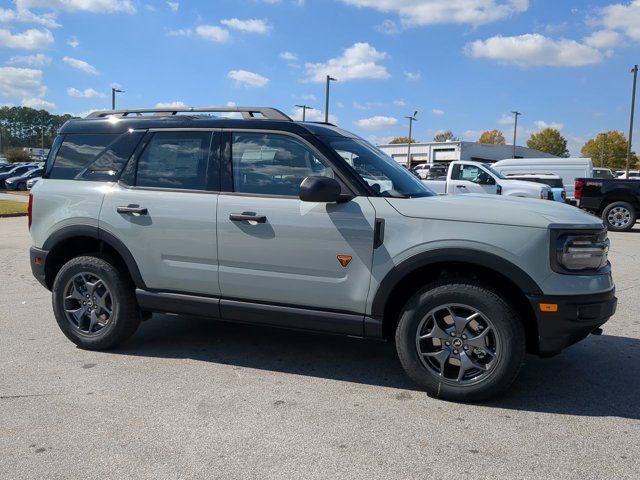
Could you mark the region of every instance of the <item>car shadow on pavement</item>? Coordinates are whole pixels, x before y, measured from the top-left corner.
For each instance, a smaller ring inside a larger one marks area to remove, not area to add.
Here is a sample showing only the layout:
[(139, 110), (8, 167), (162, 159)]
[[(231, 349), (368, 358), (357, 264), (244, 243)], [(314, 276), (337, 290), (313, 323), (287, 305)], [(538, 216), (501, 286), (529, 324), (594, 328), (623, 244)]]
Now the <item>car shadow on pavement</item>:
[[(191, 317), (154, 315), (153, 319), (144, 323), (136, 335), (120, 349), (109, 351), (114, 354), (167, 358), (184, 358), (229, 365), (416, 391), (421, 390), (406, 377), (397, 357), (393, 344), (338, 336), (314, 334), (264, 327), (234, 324)], [(590, 337), (553, 358), (541, 359), (535, 356), (527, 356), (517, 380), (508, 393), (501, 398), (481, 404), (486, 407), (581, 416), (612, 416), (640, 419), (640, 339), (604, 335), (599, 337)]]

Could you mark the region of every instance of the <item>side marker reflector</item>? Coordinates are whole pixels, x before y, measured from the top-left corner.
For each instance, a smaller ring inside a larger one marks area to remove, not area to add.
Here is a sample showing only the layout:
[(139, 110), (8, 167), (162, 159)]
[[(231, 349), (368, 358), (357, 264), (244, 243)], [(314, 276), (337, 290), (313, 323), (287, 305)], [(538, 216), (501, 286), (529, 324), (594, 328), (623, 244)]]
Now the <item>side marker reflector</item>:
[(554, 304), (540, 303), (539, 306), (540, 311), (545, 312), (557, 312), (558, 310), (558, 305)]

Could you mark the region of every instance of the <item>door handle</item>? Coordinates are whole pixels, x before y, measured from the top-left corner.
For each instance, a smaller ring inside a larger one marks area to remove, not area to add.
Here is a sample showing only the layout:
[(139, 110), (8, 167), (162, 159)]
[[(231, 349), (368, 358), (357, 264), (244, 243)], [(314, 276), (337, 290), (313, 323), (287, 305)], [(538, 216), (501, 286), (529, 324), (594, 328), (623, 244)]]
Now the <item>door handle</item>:
[(457, 185), (455, 186), (459, 189), (465, 189), (468, 188), (464, 185)]
[(136, 216), (145, 215), (149, 214), (147, 208), (136, 205), (129, 205), (125, 206), (117, 206), (117, 212), (119, 213), (131, 215)]
[(232, 221), (253, 221), (259, 223), (266, 223), (266, 216), (262, 215), (258, 215), (254, 213), (244, 212), (240, 214), (231, 213), (228, 218)]

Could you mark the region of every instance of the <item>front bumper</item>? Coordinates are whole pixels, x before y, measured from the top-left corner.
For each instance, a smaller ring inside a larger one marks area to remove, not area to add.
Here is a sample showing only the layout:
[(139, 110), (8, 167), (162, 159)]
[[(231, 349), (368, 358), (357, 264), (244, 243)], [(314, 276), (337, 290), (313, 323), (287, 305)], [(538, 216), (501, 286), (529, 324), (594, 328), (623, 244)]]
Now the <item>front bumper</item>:
[[(606, 322), (616, 311), (617, 301), (614, 288), (607, 292), (593, 295), (536, 296), (527, 296), (535, 313), (538, 329), (539, 356), (552, 356), (558, 353), (563, 349), (581, 340)], [(541, 311), (540, 304), (557, 305), (557, 311)]]
[(45, 267), (48, 251), (37, 248), (32, 246), (30, 249), (30, 262), (32, 273), (37, 280), (46, 288), (49, 289), (49, 287), (46, 283)]

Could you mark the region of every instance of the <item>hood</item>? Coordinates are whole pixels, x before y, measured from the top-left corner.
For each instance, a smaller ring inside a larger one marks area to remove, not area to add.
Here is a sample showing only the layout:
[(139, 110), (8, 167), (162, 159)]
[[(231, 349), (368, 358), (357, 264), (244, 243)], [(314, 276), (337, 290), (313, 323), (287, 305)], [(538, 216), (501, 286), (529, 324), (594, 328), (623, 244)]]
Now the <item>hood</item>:
[(425, 197), (408, 199), (385, 198), (401, 215), (408, 217), (495, 224), (544, 228), (556, 227), (569, 228), (603, 228), (602, 220), (573, 206), (554, 201), (495, 195), (466, 194), (462, 195), (449, 195)]

